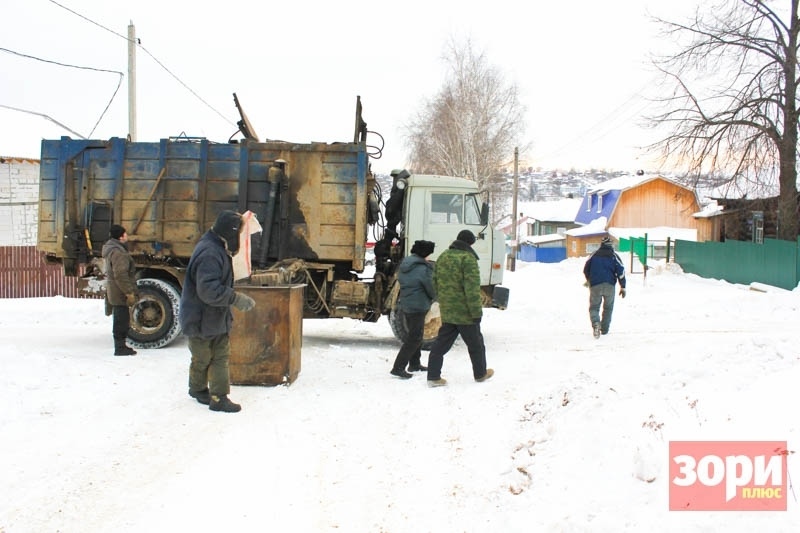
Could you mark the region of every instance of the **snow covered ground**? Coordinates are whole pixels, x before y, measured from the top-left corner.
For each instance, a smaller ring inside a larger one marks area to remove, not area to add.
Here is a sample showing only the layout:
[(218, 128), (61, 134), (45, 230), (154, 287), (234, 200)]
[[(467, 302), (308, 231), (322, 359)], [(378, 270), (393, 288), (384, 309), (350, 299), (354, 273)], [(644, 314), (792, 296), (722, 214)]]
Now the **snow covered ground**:
[(506, 311), (487, 310), (483, 322), (488, 362), (497, 374), (482, 385), (473, 381), (465, 346), (459, 341), (444, 361), (448, 387), (429, 389), (422, 373), (405, 382), (388, 375), (398, 346), (385, 319), (376, 324), (344, 320), (305, 321), (300, 377), (289, 387), (233, 387), (231, 398), (244, 406), (240, 414), (213, 413), (187, 396), (188, 349), (183, 337), (165, 349), (142, 351), (135, 357), (112, 357), (111, 320), (103, 315), (102, 301), (55, 299), (0, 300), (0, 435), (0, 470), (4, 495), (0, 500), (0, 533), (190, 531), (489, 532), (798, 531), (800, 524), (795, 479), (800, 479), (796, 454), (789, 456), (788, 512), (669, 512), (668, 444), (672, 440), (786, 440), (792, 452), (799, 442), (800, 368), (797, 327), (800, 322), (800, 293), (776, 289), (765, 292), (685, 274), (671, 264), (629, 275), (628, 297), (617, 301), (610, 334), (595, 341), (590, 332), (581, 258), (556, 264), (517, 263), (517, 271), (506, 273), (511, 305)]

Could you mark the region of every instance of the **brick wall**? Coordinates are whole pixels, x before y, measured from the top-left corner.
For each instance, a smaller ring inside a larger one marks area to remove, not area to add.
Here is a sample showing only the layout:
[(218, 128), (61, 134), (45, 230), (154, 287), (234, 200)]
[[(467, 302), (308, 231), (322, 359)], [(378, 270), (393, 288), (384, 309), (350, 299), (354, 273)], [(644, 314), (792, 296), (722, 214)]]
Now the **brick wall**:
[(0, 157), (0, 246), (35, 246), (37, 241), (38, 217), (39, 173), (39, 160), (5, 157)]

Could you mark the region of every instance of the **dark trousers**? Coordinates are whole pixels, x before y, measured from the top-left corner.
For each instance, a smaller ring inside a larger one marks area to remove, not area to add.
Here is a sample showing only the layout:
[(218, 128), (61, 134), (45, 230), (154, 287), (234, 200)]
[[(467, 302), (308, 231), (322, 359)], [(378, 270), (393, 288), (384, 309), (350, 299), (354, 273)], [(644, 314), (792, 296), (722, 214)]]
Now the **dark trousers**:
[(424, 331), (424, 322), (427, 312), (422, 312), (418, 313), (403, 313), (407, 335), (407, 339), (403, 343), (396, 357), (393, 367), (394, 370), (404, 370), (409, 365), (418, 367), (421, 363), (421, 347)]
[(427, 380), (436, 380), (441, 378), (441, 371), (443, 364), (443, 357), (451, 348), (459, 334), (467, 346), (473, 370), (473, 375), (475, 379), (482, 377), (486, 374), (486, 360), (484, 340), (480, 328), (480, 319), (474, 323), (465, 325), (445, 323), (441, 326), (429, 354)]
[(230, 391), (229, 364), (230, 346), (228, 333), (207, 339), (192, 337), (188, 337), (188, 344), (191, 354), (191, 359), (189, 377), (189, 392), (200, 392), (207, 389), (211, 395), (221, 396), (228, 395)]
[(130, 309), (126, 306), (112, 306), (112, 317), (113, 319), (112, 332), (115, 348), (124, 347), (130, 326)]
[[(602, 333), (608, 333), (612, 317), (615, 298), (615, 290), (616, 286), (608, 283), (601, 283), (590, 287), (590, 299), (589, 312), (591, 324), (600, 323)], [(602, 316), (599, 312), (602, 304)]]

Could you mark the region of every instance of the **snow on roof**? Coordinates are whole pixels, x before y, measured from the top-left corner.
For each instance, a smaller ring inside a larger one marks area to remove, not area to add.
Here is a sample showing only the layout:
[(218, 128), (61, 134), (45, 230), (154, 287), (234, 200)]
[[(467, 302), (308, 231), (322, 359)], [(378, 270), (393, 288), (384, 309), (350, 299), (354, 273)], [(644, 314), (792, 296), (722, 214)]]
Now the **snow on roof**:
[(722, 214), (724, 210), (724, 206), (719, 205), (716, 200), (711, 200), (708, 204), (704, 205), (701, 211), (693, 214), (692, 216), (696, 218), (708, 218), (716, 216)]
[(541, 221), (568, 222), (573, 222), (582, 202), (582, 198), (564, 198), (559, 200), (522, 203), (518, 205), (519, 212), (532, 219)]
[(643, 175), (639, 176), (633, 175), (627, 175), (614, 178), (597, 184), (591, 188), (586, 192), (589, 194), (611, 190), (623, 190), (631, 188), (656, 179), (660, 179), (689, 190), (691, 189), (675, 181), (660, 175)]
[(567, 239), (564, 235), (558, 234), (546, 234), (548, 235), (528, 236), (524, 237), (519, 241), (523, 243), (534, 244), (541, 244), (550, 242), (554, 242)]
[(17, 164), (21, 163), (36, 164), (40, 164), (40, 160), (31, 158), (20, 157), (4, 156), (0, 156), (0, 164)]
[(586, 236), (603, 234), (607, 233), (605, 227), (607, 223), (607, 219), (605, 216), (601, 216), (587, 224), (580, 227), (571, 229), (566, 231), (566, 235), (573, 236)]
[(638, 185), (646, 181), (652, 180), (656, 177), (643, 175), (639, 176), (633, 175), (627, 175), (625, 176), (616, 177), (606, 181), (598, 183), (593, 186), (587, 192), (591, 194), (599, 191), (610, 190), (624, 190)]
[(660, 227), (644, 228), (621, 228), (613, 227), (608, 229), (608, 233), (617, 240), (624, 238), (628, 239), (632, 237), (642, 238), (646, 234), (649, 241), (666, 241), (668, 237), (673, 241), (677, 239), (692, 241), (697, 241), (697, 230), (688, 228), (677, 228), (661, 226)]

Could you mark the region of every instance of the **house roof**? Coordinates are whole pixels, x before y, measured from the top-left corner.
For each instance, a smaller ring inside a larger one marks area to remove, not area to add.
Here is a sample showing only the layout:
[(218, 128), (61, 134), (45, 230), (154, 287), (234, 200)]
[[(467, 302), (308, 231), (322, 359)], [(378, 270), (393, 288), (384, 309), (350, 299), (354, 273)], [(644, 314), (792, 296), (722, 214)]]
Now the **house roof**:
[(20, 157), (4, 156), (0, 156), (0, 164), (14, 164), (23, 163), (36, 164), (40, 164), (40, 160), (38, 159)]
[[(574, 221), (580, 224), (587, 224), (596, 219), (602, 217), (610, 219), (623, 192), (655, 180), (661, 180), (688, 191), (697, 197), (695, 191), (672, 180), (659, 175), (651, 176), (644, 175), (640, 176), (623, 176), (602, 182), (587, 190)], [(599, 205), (601, 207), (600, 211), (596, 210)], [(602, 206), (597, 202), (602, 201)]]
[(529, 236), (523, 237), (520, 241), (521, 243), (534, 244), (540, 244), (565, 240), (567, 238), (563, 235), (559, 234), (547, 234), (549, 235)]
[(552, 201), (528, 202), (519, 204), (518, 210), (523, 213), (529, 218), (540, 221), (565, 222), (573, 222), (580, 206), (582, 202), (582, 198), (566, 198)]
[(566, 231), (566, 235), (577, 237), (607, 234), (605, 227), (607, 223), (607, 217), (602, 216), (587, 224), (579, 227), (570, 229)]

